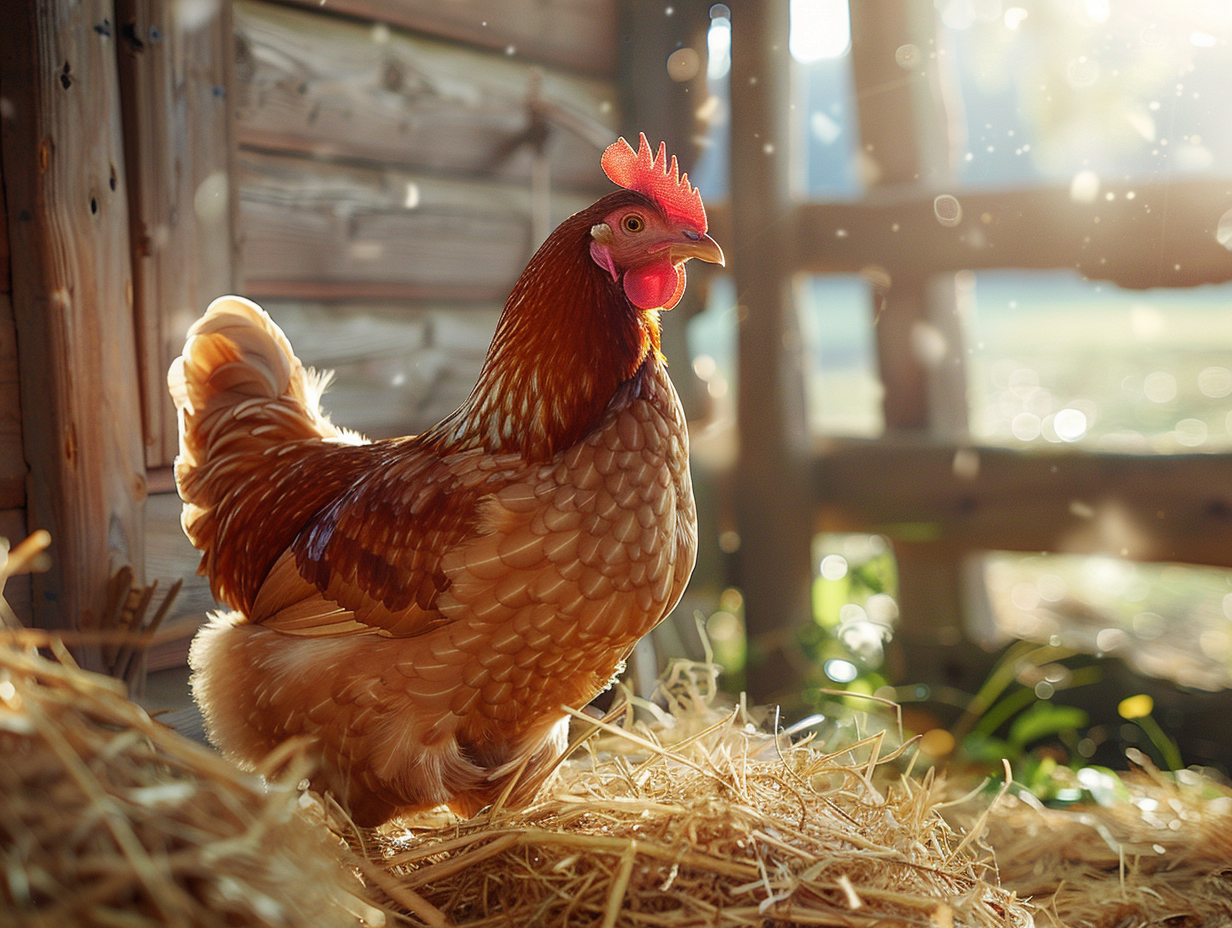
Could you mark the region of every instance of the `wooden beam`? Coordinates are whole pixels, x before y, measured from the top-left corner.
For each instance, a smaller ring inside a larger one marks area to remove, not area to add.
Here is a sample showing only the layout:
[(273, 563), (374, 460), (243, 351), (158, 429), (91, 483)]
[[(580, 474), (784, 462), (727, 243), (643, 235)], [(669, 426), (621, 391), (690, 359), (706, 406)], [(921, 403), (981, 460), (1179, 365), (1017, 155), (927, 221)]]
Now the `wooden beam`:
[(205, 21), (186, 22), (177, 13), (185, 7), (156, 0), (116, 0), (120, 80), (122, 93), (137, 328), (147, 464), (152, 467), (170, 464), (178, 451), (177, 417), (166, 386), (167, 368), (182, 349), (187, 327), (214, 297), (235, 291), (233, 244), (235, 233), (231, 189), (234, 182), (230, 73), (234, 47), (229, 3), (201, 7), (209, 14)]
[[(887, 273), (891, 282), (950, 271), (1000, 268), (1071, 269), (1091, 279), (1107, 280), (1127, 288), (1182, 287), (1232, 280), (1232, 253), (1215, 238), (1219, 219), (1232, 205), (1232, 181), (1193, 178), (1151, 183), (1105, 185), (1094, 202), (1074, 202), (1067, 187), (957, 193), (963, 219), (948, 229), (937, 220), (934, 192), (901, 190), (870, 191), (861, 202), (816, 203), (800, 206), (791, 232), (800, 254), (796, 270), (818, 273)], [(728, 235), (732, 220), (726, 204), (706, 207), (717, 235)]]
[[(535, 151), (541, 147), (555, 188), (608, 189), (598, 163), (599, 152), (615, 138), (620, 116), (618, 89), (612, 81), (576, 76), (511, 60), (507, 56), (386, 30), (375, 41), (372, 27), (319, 13), (295, 10), (266, 3), (236, 2), (238, 133), (240, 143), (268, 150), (300, 151), (334, 159), (362, 159), (455, 174), (480, 174), (525, 179), (531, 176)], [(454, 5), (434, 5), (439, 15)]]
[[(803, 378), (800, 339), (789, 287), (792, 241), (785, 233), (790, 209), (787, 162), (790, 155), (787, 101), (789, 89), (787, 4), (763, 3), (734, 8), (732, 23), (732, 108), (731, 197), (733, 214), (741, 218), (724, 242), (734, 269), (739, 308), (738, 467), (736, 506), (740, 540), (738, 568), (751, 650), (810, 618), (812, 520), (804, 502), (808, 497)], [(747, 670), (749, 696), (758, 701), (780, 698), (792, 704), (799, 701), (800, 680), (794, 679), (782, 655), (776, 654)]]
[(855, 271), (872, 266), (883, 266), (892, 277), (966, 269), (1001, 268), (1071, 268), (1089, 278), (1108, 280), (1126, 288), (1181, 287), (1232, 280), (1232, 253), (1215, 238), (1219, 217), (1232, 206), (1232, 182), (1197, 179), (1129, 185), (1121, 183), (1105, 186), (1095, 202), (1075, 202), (1066, 188), (958, 194), (962, 220), (950, 229), (938, 222), (933, 194), (869, 196), (863, 204), (831, 204), (806, 206), (800, 213), (801, 268), (820, 272)]
[(131, 270), (113, 14), (111, 0), (50, 0), (6, 5), (0, 19), (0, 84), (13, 110), (0, 123), (13, 267), (13, 302), (20, 362), (23, 436), (29, 464), (27, 527), (51, 531), (52, 568), (34, 578), (34, 618), (41, 626), (69, 628), (102, 615), (106, 585), (114, 570), (129, 563), (142, 578), (142, 512), (145, 484), (133, 318)]
[(616, 0), (471, 0), (465, 3), (444, 3), (425, 0), (289, 0), (296, 4), (316, 10), (324, 9), (371, 22), (381, 22), (494, 49), (514, 56), (556, 63), (588, 73), (615, 74), (617, 63)]
[(820, 526), (825, 530), (875, 532), (934, 554), (960, 555), (987, 550), (1103, 554), (1145, 561), (1170, 561), (1232, 567), (1232, 454), (1140, 455), (1102, 453), (1067, 449), (1021, 451), (995, 447), (977, 447), (884, 437), (876, 441), (832, 440), (823, 443), (813, 468), (813, 484)]
[(850, 11), (852, 79), (856, 91), (864, 173), (873, 186), (913, 184), (920, 178), (923, 165), (930, 161), (927, 141), (918, 128), (918, 120), (931, 84), (928, 64), (911, 74), (899, 67), (895, 49), (921, 41), (912, 7), (915, 0), (883, 0), (877, 3), (856, 3)]

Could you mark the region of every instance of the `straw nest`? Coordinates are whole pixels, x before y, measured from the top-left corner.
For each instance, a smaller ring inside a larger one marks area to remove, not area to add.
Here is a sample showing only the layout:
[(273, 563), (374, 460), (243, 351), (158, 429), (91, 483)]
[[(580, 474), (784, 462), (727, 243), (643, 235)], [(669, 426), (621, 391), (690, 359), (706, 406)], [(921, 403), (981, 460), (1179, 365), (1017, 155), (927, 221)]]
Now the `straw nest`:
[(988, 854), (949, 827), (938, 812), (939, 785), (930, 773), (921, 780), (897, 774), (892, 762), (903, 750), (883, 751), (883, 735), (868, 737), (835, 752), (763, 733), (740, 706), (725, 712), (715, 706), (713, 667), (679, 663), (662, 686), (667, 712), (644, 704), (638, 721), (630, 704), (611, 722), (579, 717), (579, 749), (560, 765), (556, 778), (531, 807), (514, 813), (499, 806), (469, 822), (408, 820), (367, 835), (361, 852), (382, 866), (372, 887), (377, 899), (428, 925), (664, 926), (909, 925), (1015, 926), (1032, 924), (1028, 907), (999, 886)]
[[(296, 778), (265, 783), (155, 721), (126, 697), (124, 685), (116, 679), (80, 670), (60, 641), (44, 632), (14, 628), (8, 612), (0, 636), (0, 924), (16, 926), (186, 926), (356, 926), (354, 911), (379, 924), (384, 915), (357, 897), (364, 889), (341, 862), (347, 850), (324, 827), (300, 814)], [(0, 545), (0, 590), (12, 561)], [(52, 650), (58, 662), (39, 655), (35, 646)]]
[(1037, 922), (1044, 926), (1088, 926), (1092, 928), (1137, 928), (1149, 925), (1190, 928), (1232, 924), (1232, 790), (1192, 770), (1163, 775), (1139, 754), (1140, 771), (1122, 776), (1100, 805), (1093, 804), (1062, 810), (1044, 809), (1030, 793), (1003, 797), (988, 816), (986, 838), (999, 860), (1003, 885), (1034, 898)]

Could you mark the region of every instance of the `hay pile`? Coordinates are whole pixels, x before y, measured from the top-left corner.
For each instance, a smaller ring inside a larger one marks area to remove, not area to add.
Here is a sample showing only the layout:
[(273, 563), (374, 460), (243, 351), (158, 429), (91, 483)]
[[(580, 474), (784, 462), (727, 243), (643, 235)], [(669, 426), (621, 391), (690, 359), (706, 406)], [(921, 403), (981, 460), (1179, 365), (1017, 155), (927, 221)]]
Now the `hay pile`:
[[(1194, 774), (1163, 775), (1146, 765), (1102, 806), (1060, 811), (1044, 809), (1028, 795), (954, 799), (932, 772), (911, 776), (912, 746), (883, 732), (859, 738), (838, 727), (798, 742), (768, 732), (741, 706), (719, 709), (712, 665), (676, 663), (657, 704), (629, 700), (605, 721), (577, 714), (573, 750), (531, 808), (514, 812), (497, 805), (469, 822), (443, 812), (360, 832), (332, 803), (295, 788), (303, 773), (293, 744), (267, 760), (266, 770), (287, 772), (263, 782), (159, 724), (126, 698), (122, 682), (80, 670), (57, 637), (16, 627), (0, 598), (0, 712), (0, 924), (18, 926), (347, 926), (387, 924), (387, 916), (414, 926), (809, 926), (918, 926), (1128, 928), (1165, 923), (1175, 928), (1232, 923), (1232, 791)], [(38, 552), (0, 548), (0, 594), (6, 574)]]
[(1120, 778), (1115, 796), (1109, 796), (1104, 806), (1094, 804), (1062, 810), (1044, 809), (1029, 793), (1001, 798), (987, 818), (986, 839), (999, 860), (1003, 885), (1034, 899), (1038, 924), (1045, 926), (1088, 926), (1092, 928), (1129, 928), (1165, 924), (1172, 928), (1191, 928), (1232, 924), (1232, 790), (1192, 771), (1161, 775), (1139, 754), (1140, 771)]
[[(268, 785), (155, 721), (126, 697), (122, 682), (80, 670), (59, 640), (43, 632), (13, 628), (8, 613), (0, 637), (0, 924), (8, 926), (185, 926), (357, 926), (357, 912), (371, 924), (383, 924), (385, 915), (357, 897), (363, 888), (342, 864), (346, 850), (323, 826), (299, 814), (298, 773)], [(0, 585), (15, 561), (0, 554)], [(52, 650), (58, 662), (39, 655), (35, 646)]]
[(760, 733), (739, 707), (724, 713), (713, 706), (711, 669), (705, 665), (679, 665), (666, 686), (669, 710), (635, 723), (631, 709), (614, 723), (579, 719), (583, 748), (562, 764), (557, 778), (532, 807), (515, 813), (497, 808), (471, 821), (406, 822), (370, 835), (363, 851), (387, 870), (376, 898), (429, 925), (662, 926), (910, 925), (1013, 926), (1032, 924), (1027, 906), (997, 885), (992, 860), (948, 826), (936, 810), (940, 788), (930, 774), (919, 781), (890, 772), (897, 751), (881, 755), (882, 736), (869, 737), (835, 754)]

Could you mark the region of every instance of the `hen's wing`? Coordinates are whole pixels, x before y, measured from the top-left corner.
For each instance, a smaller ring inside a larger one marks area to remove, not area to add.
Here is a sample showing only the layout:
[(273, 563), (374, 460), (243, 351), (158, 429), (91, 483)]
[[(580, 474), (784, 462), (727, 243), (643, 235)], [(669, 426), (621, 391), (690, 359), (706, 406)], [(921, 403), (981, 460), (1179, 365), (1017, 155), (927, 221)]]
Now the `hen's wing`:
[(427, 631), (444, 621), (437, 609), (438, 597), (450, 584), (441, 567), (442, 556), (477, 528), (478, 501), (501, 485), (505, 476), (479, 453), (438, 457), (429, 449), (416, 448), (412, 439), (369, 445), (367, 467), (307, 521), (268, 573), (249, 614), (252, 620), (287, 633), (314, 637), (366, 633), (405, 638)]
[(678, 506), (693, 511), (684, 452), (663, 412), (645, 401), (614, 407), (607, 422), (582, 442), (543, 465), (527, 464), (519, 455), (492, 455), (476, 450), (435, 457), (427, 449), (409, 454), (392, 442), (389, 459), (375, 466), (308, 524), (270, 572), (250, 617), (285, 633), (317, 637), (366, 633), (401, 638), (419, 635), (451, 622), (453, 626), (439, 646), (478, 655), (491, 649), (530, 663), (559, 645), (617, 651), (616, 657), (674, 605), (692, 566), (692, 525), (677, 524)]

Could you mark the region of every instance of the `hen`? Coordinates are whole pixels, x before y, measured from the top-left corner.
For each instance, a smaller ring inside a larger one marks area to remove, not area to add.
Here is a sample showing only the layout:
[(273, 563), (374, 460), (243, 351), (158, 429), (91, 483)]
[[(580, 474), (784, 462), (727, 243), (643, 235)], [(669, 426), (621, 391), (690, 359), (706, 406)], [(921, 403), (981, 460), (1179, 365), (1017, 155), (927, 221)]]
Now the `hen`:
[(654, 156), (642, 135), (637, 153), (622, 138), (603, 153), (602, 167), (620, 189), (564, 221), (535, 254), (508, 297), (475, 389), (458, 411), (419, 436), (372, 442), (333, 426), (318, 406), (325, 379), (303, 368), (284, 335), (259, 306), (238, 297), (219, 298), (194, 326), (168, 377), (181, 422), (176, 480), (184, 505), (182, 521), (216, 597), (235, 611), (213, 617), (191, 645), (192, 686), (212, 740), (225, 753), (250, 767), (287, 738), (305, 736), (316, 764), (315, 787), (332, 791), (362, 826), (443, 803), (468, 816), (506, 792), (509, 804), (530, 802), (566, 741), (569, 706), (582, 706), (608, 685), (629, 650), (677, 603), (693, 567), (697, 536), (685, 421), (660, 350), (659, 310), (674, 307), (685, 289), (685, 260), (724, 261), (709, 235), (702, 199), (661, 145)]

